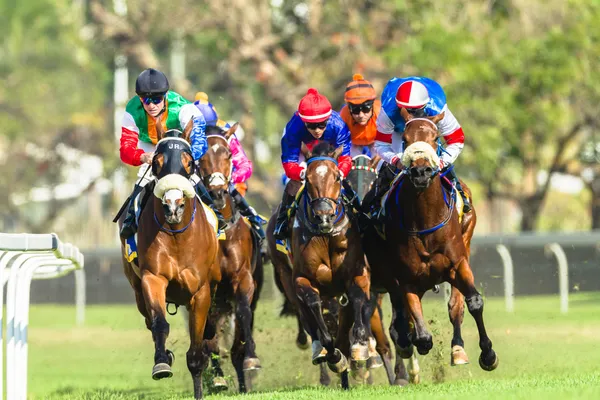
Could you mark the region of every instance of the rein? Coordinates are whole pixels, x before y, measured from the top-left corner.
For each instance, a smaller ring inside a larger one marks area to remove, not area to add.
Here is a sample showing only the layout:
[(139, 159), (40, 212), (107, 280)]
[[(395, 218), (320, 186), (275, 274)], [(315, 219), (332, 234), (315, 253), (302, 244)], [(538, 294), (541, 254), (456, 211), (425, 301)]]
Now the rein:
[(160, 228), (159, 229), (172, 234), (181, 233), (187, 230), (192, 223), (194, 221), (197, 210), (197, 202), (195, 196), (193, 199), (193, 205), (194, 205), (192, 213), (190, 220), (186, 226), (180, 229), (176, 230), (172, 230), (168, 228), (165, 228), (158, 220), (156, 213), (154, 211), (154, 220), (158, 226)]
[[(440, 183), (442, 186), (442, 191), (445, 203), (448, 207), (448, 212), (446, 217), (438, 224), (432, 227), (421, 230), (413, 229), (407, 229), (400, 217), (400, 227), (407, 232), (409, 236), (419, 236), (428, 234), (436, 231), (443, 227), (448, 223), (452, 216), (456, 203), (457, 190), (451, 182), (446, 176), (453, 167), (450, 167), (440, 175)], [(449, 199), (447, 198), (446, 191), (442, 183), (442, 179), (446, 180), (451, 185), (452, 189), (451, 195)], [(399, 194), (406, 175), (398, 184), (396, 188), (396, 205), (399, 205)], [(439, 172), (439, 168), (438, 170), (432, 177)]]
[[(340, 223), (346, 212), (344, 203), (341, 195), (336, 199), (328, 197), (323, 197), (312, 199), (304, 187), (303, 200), (304, 204), (303, 211), (303, 218), (310, 232), (317, 235), (324, 235), (320, 231), (317, 224), (312, 221), (311, 214), (314, 219), (314, 204), (318, 202), (331, 201), (335, 206), (335, 216), (336, 218), (333, 224), (334, 228), (331, 232), (326, 235), (334, 235), (338, 233), (346, 226), (347, 222), (343, 223), (336, 227), (337, 224)], [(309, 165), (315, 161), (332, 161), (337, 167), (338, 163), (337, 160), (331, 157), (325, 156), (318, 156), (307, 159), (307, 165)]]

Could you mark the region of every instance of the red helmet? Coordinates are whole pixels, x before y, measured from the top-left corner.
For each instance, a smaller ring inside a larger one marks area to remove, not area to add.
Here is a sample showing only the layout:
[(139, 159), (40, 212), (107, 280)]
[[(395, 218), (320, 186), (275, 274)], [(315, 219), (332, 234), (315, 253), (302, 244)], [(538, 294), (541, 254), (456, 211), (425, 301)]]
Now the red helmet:
[(430, 100), (427, 88), (422, 83), (413, 80), (409, 80), (400, 85), (397, 91), (395, 99), (399, 108), (420, 108), (426, 105)]
[(317, 91), (317, 89), (309, 88), (305, 96), (301, 100), (298, 107), (298, 113), (303, 122), (312, 123), (316, 123), (324, 121), (328, 119), (332, 112), (332, 107), (328, 99)]

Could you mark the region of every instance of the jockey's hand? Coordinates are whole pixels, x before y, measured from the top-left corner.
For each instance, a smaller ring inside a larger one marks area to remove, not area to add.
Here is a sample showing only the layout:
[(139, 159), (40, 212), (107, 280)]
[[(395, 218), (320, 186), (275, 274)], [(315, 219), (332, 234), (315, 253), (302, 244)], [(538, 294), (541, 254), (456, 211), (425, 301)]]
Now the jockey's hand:
[(142, 154), (140, 158), (142, 164), (152, 164), (152, 162), (154, 154), (153, 152), (147, 152), (143, 154)]
[(394, 165), (398, 170), (400, 170), (404, 169), (404, 165), (402, 163), (401, 159), (398, 159)]

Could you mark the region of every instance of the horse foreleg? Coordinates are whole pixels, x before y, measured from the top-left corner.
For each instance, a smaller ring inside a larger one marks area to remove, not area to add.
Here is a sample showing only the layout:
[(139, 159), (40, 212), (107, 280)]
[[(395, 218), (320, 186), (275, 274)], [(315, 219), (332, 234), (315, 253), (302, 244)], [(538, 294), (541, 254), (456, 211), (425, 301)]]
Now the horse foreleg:
[[(219, 341), (222, 335), (221, 326), (225, 318), (226, 317), (219, 316), (216, 311), (211, 311), (207, 320), (204, 336), (206, 341), (207, 348), (213, 373), (212, 386), (216, 391), (223, 391), (229, 388), (222, 369), (221, 364)], [(186, 320), (189, 334), (189, 314), (186, 310), (187, 317)]]
[[(382, 316), (381, 304), (383, 297), (381, 294), (376, 296), (372, 296), (371, 303), (373, 312), (370, 320), (371, 332), (373, 336), (369, 337), (369, 359), (366, 366), (370, 369), (378, 368), (384, 365), (383, 358), (387, 357), (390, 362), (391, 350), (390, 344), (384, 332)], [(391, 369), (388, 374), (388, 380), (392, 372)]]
[(474, 278), (471, 269), (467, 260), (463, 258), (458, 265), (455, 277), (450, 283), (458, 288), (465, 297), (468, 309), (475, 320), (480, 338), (479, 345), (482, 352), (479, 359), (479, 363), (482, 369), (489, 371), (496, 369), (498, 365), (498, 358), (492, 347), (492, 343), (486, 332), (483, 319), (483, 311), (484, 305), (483, 298), (477, 290), (474, 283)]
[(201, 399), (203, 395), (202, 390), (202, 373), (208, 363), (208, 355), (205, 347), (204, 336), (207, 319), (211, 301), (211, 292), (209, 283), (205, 283), (194, 295), (191, 300), (189, 306), (190, 317), (189, 320), (190, 342), (190, 347), (186, 355), (188, 369), (192, 377), (193, 382), (195, 399)]
[(166, 319), (166, 289), (168, 282), (164, 277), (154, 275), (150, 273), (145, 273), (142, 278), (141, 285), (144, 300), (146, 307), (146, 311), (150, 321), (150, 328), (155, 346), (154, 365), (152, 372), (153, 379), (158, 380), (164, 378), (168, 378), (172, 376), (171, 365), (173, 361), (173, 356), (171, 352), (166, 349), (166, 340), (169, 334), (169, 325)]
[(464, 342), (461, 335), (461, 327), (464, 316), (464, 297), (456, 287), (452, 286), (451, 296), (448, 303), (448, 311), (450, 320), (453, 326), (453, 335), (451, 343), (451, 366), (468, 364), (469, 360), (464, 347)]
[[(322, 315), (321, 300), (318, 292), (311, 284), (309, 280), (303, 277), (299, 277), (295, 279), (296, 291), (304, 321), (309, 325), (309, 333), (313, 339), (313, 365), (327, 360), (329, 368), (336, 373), (341, 373), (347, 371), (348, 367), (348, 362), (345, 356), (339, 350), (334, 347), (333, 339), (328, 331)], [(321, 347), (325, 349), (326, 353), (324, 356)], [(319, 340), (314, 340), (315, 336)], [(344, 378), (342, 380), (344, 385)]]
[(414, 322), (414, 330), (411, 338), (413, 343), (417, 348), (419, 354), (426, 355), (432, 349), (433, 345), (432, 335), (427, 331), (423, 317), (421, 299), (421, 294), (419, 294), (411, 287), (407, 287), (405, 291), (405, 299), (408, 310)]
[(351, 354), (352, 360), (364, 364), (369, 359), (368, 346), (368, 342), (371, 331), (371, 326), (370, 322), (373, 312), (370, 302), (370, 280), (367, 273), (366, 268), (363, 268), (363, 274), (354, 277), (348, 289), (348, 295), (354, 312), (353, 343), (351, 349)]

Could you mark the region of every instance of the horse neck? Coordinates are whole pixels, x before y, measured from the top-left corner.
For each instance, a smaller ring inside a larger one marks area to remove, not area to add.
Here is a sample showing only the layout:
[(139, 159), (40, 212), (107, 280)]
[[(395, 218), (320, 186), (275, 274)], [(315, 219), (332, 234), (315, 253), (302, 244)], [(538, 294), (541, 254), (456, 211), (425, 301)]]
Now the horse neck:
[(448, 207), (444, 199), (444, 195), (439, 174), (433, 178), (431, 183), (425, 190), (419, 191), (414, 187), (407, 177), (404, 190), (406, 192), (400, 195), (401, 208), (407, 228), (422, 229), (427, 229), (440, 223), (448, 213)]

